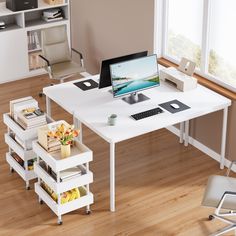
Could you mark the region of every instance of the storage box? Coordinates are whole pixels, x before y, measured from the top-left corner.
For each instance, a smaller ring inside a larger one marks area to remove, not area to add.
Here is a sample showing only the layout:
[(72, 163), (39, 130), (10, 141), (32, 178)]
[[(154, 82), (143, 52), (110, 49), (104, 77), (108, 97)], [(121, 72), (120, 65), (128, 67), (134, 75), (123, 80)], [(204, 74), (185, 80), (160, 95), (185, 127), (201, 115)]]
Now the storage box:
[(64, 2), (64, 0), (44, 0), (44, 2), (50, 5), (57, 5), (65, 3)]
[(48, 137), (48, 135), (47, 135), (50, 130), (54, 130), (57, 126), (63, 123), (65, 126), (69, 126), (69, 124), (67, 122), (63, 121), (57, 121), (45, 126), (40, 127), (38, 130), (38, 141), (41, 146), (48, 152), (50, 153), (60, 150), (60, 143), (58, 140)]
[(16, 0), (6, 0), (6, 7), (11, 10), (14, 11), (19, 11), (31, 9), (38, 8), (38, 0), (20, 0), (22, 1)]

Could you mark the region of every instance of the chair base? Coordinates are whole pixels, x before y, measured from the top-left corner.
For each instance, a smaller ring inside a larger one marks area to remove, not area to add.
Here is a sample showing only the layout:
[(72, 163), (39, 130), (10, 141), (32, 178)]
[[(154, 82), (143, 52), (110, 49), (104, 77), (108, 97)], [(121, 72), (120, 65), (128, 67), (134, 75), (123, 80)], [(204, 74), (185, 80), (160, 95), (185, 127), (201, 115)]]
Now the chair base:
[(209, 215), (209, 220), (212, 220), (216, 218), (228, 224), (230, 224), (230, 225), (223, 228), (219, 230), (214, 233), (210, 234), (209, 236), (217, 236), (222, 235), (230, 231), (231, 231), (235, 230), (235, 234), (236, 236), (236, 221), (230, 220), (218, 215), (214, 214), (213, 215)]

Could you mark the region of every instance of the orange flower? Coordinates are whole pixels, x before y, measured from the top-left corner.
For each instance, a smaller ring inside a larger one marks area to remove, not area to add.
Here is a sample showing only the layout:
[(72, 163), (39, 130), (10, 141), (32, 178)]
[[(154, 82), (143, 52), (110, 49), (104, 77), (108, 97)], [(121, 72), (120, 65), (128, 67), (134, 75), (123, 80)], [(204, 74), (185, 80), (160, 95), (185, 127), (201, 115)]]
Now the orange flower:
[(48, 137), (54, 138), (60, 141), (62, 145), (71, 144), (72, 144), (73, 138), (77, 137), (79, 133), (79, 130), (74, 130), (74, 126), (68, 126), (70, 127), (63, 125), (65, 124), (62, 124), (58, 126), (55, 131), (50, 131), (47, 133)]

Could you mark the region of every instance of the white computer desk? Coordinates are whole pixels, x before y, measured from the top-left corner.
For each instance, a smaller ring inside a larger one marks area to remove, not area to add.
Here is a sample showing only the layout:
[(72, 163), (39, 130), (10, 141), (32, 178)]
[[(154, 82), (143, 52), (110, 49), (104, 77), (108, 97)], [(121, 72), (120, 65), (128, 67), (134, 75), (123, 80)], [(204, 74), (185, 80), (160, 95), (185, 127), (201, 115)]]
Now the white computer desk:
[[(180, 142), (188, 146), (189, 120), (223, 109), (222, 141), (221, 146), (221, 155), (220, 168), (224, 168), (225, 148), (226, 141), (227, 119), (228, 108), (231, 104), (231, 100), (224, 97), (200, 85), (196, 89), (186, 92), (181, 92), (167, 84), (163, 83), (158, 87), (141, 92), (151, 99), (146, 101), (132, 105), (126, 103), (120, 99), (114, 99), (111, 93), (108, 92), (108, 88), (102, 89), (95, 89), (84, 91), (72, 84), (77, 81), (70, 82), (44, 88), (43, 91), (46, 96), (47, 113), (51, 116), (51, 108), (50, 101), (52, 100), (68, 112), (73, 115), (75, 124), (81, 128), (80, 139), (82, 142), (82, 124), (87, 126), (110, 144), (110, 210), (115, 212), (115, 144), (122, 141), (179, 123), (180, 123)], [(176, 99), (192, 108), (178, 113), (172, 114), (167, 111), (161, 114), (157, 115), (137, 121), (130, 118), (130, 115), (143, 111), (157, 107), (161, 103), (170, 101)], [(107, 118), (112, 114), (117, 114), (118, 118), (116, 126), (107, 126)], [(98, 81), (98, 75), (90, 77), (91, 78)]]

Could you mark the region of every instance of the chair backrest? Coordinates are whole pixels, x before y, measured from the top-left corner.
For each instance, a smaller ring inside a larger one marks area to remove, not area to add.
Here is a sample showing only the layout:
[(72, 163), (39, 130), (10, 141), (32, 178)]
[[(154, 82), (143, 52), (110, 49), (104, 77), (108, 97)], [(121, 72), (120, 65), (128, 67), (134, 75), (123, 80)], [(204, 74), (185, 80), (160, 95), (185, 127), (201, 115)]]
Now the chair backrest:
[(49, 61), (51, 65), (63, 62), (69, 61), (71, 60), (71, 56), (69, 46), (66, 28), (65, 24), (61, 26), (58, 26), (44, 29), (41, 31), (42, 43), (42, 50), (43, 54)]

